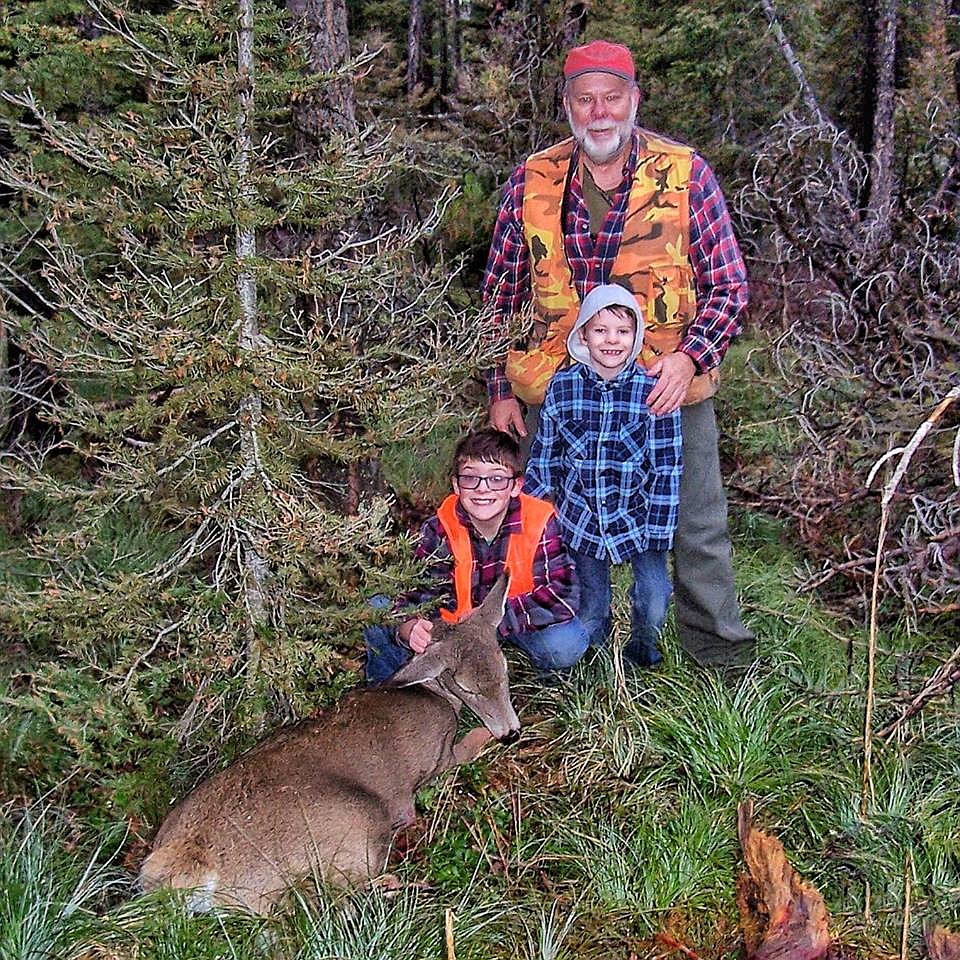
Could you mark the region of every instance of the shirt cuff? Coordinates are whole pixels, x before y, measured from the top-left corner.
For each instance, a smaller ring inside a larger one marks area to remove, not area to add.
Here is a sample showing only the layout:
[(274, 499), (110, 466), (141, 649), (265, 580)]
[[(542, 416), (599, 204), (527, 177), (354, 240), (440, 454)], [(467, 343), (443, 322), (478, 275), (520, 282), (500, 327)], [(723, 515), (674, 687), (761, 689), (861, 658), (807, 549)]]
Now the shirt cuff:
[(499, 366), (487, 373), (486, 377), (488, 396), (490, 403), (513, 398), (514, 396), (511, 385), (506, 376), (504, 367)]
[(714, 345), (702, 338), (687, 336), (677, 349), (686, 354), (694, 363), (697, 375), (701, 375), (720, 365), (723, 356), (716, 350)]

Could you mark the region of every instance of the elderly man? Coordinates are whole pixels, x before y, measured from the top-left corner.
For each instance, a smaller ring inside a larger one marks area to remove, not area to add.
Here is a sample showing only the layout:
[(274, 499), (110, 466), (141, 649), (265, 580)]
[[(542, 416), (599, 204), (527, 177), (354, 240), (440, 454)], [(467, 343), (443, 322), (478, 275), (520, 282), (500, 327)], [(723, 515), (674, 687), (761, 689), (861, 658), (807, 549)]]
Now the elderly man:
[(598, 284), (617, 282), (629, 287), (642, 305), (646, 330), (640, 361), (658, 381), (648, 398), (651, 412), (662, 415), (681, 406), (684, 469), (674, 550), (675, 590), (681, 645), (701, 663), (736, 664), (749, 660), (754, 639), (742, 622), (735, 593), (713, 404), (719, 366), (740, 325), (748, 294), (745, 269), (722, 194), (710, 167), (695, 151), (635, 125), (640, 98), (631, 51), (619, 44), (598, 41), (570, 50), (564, 65), (564, 103), (573, 137), (528, 157), (510, 176), (500, 205), (484, 279), (484, 300), (501, 323), (517, 315), (530, 319), (529, 337), (488, 378), (490, 425), (530, 440), (549, 378), (566, 360), (565, 339), (576, 317), (581, 299)]

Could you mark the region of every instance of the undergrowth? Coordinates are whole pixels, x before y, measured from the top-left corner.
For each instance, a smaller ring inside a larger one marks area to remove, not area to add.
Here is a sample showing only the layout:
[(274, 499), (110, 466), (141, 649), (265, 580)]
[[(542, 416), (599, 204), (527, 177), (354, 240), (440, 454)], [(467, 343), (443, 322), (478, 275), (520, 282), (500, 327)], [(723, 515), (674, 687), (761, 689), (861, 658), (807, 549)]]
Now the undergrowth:
[[(419, 823), (399, 838), (391, 868), (405, 884), (399, 893), (301, 890), (281, 914), (266, 921), (237, 916), (189, 917), (175, 899), (137, 896), (132, 881), (149, 837), (171, 800), (248, 743), (250, 731), (235, 735), (229, 721), (241, 694), (212, 715), (187, 715), (197, 696), (188, 685), (131, 686), (126, 701), (99, 697), (97, 665), (129, 671), (131, 660), (111, 664), (93, 649), (88, 664), (44, 660), (35, 647), (12, 644), (0, 660), (0, 788), (7, 802), (0, 833), (0, 957), (16, 960), (45, 957), (124, 960), (250, 960), (278, 956), (307, 960), (439, 957), (565, 960), (650, 954), (652, 937), (663, 930), (704, 957), (729, 956), (739, 948), (735, 883), (741, 867), (736, 826), (740, 801), (753, 800), (755, 823), (779, 836), (793, 865), (826, 896), (835, 932), (851, 953), (871, 957), (896, 950), (909, 884), (911, 953), (919, 953), (923, 922), (960, 923), (960, 727), (953, 703), (932, 703), (887, 743), (876, 743), (872, 779), (863, 798), (862, 758), (866, 630), (829, 612), (796, 586), (803, 561), (784, 522), (738, 507), (732, 513), (736, 567), (746, 620), (758, 637), (758, 662), (745, 672), (720, 672), (695, 666), (680, 650), (672, 621), (663, 636), (664, 662), (656, 672), (625, 673), (618, 651), (627, 636), (627, 582), (621, 573), (615, 581), (615, 631), (610, 650), (594, 651), (558, 686), (542, 687), (522, 660), (511, 653), (512, 687), (525, 732), (518, 747), (489, 746), (479, 760), (448, 774), (419, 795)], [(893, 718), (906, 692), (931, 672), (946, 637), (913, 634), (896, 625), (880, 630), (877, 669), (877, 726)], [(430, 484), (417, 487), (418, 449), (392, 451), (388, 463), (401, 489), (433, 501), (445, 492), (441, 472), (455, 435), (423, 439), (433, 452)], [(735, 456), (782, 458), (792, 434), (774, 422), (749, 428), (726, 425), (741, 437)], [(28, 566), (17, 569), (7, 538), (3, 577), (33, 576)], [(129, 554), (149, 553), (149, 536), (138, 530)], [(356, 676), (347, 671), (331, 689), (333, 697)], [(762, 419), (746, 398), (743, 416)]]

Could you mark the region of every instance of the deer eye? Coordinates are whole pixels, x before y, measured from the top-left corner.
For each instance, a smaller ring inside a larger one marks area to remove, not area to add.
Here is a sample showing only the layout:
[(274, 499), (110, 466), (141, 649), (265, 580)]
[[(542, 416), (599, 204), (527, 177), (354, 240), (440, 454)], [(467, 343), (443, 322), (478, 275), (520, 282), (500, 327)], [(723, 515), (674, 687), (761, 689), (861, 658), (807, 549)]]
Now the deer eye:
[(465, 694), (472, 696), (478, 696), (478, 691), (465, 684), (456, 676), (451, 671), (446, 674), (448, 686), (454, 688), (458, 693)]

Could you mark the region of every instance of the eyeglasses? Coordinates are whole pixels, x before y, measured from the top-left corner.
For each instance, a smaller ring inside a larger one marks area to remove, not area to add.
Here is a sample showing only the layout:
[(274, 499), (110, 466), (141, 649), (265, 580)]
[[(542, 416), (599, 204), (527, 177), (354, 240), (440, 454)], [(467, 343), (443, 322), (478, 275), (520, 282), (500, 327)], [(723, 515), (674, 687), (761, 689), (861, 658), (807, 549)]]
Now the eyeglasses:
[(457, 474), (456, 477), (460, 487), (467, 490), (474, 490), (479, 488), (481, 481), (486, 483), (488, 490), (495, 492), (500, 492), (506, 490), (516, 478), (516, 475), (510, 476), (500, 476), (484, 477), (475, 475)]

